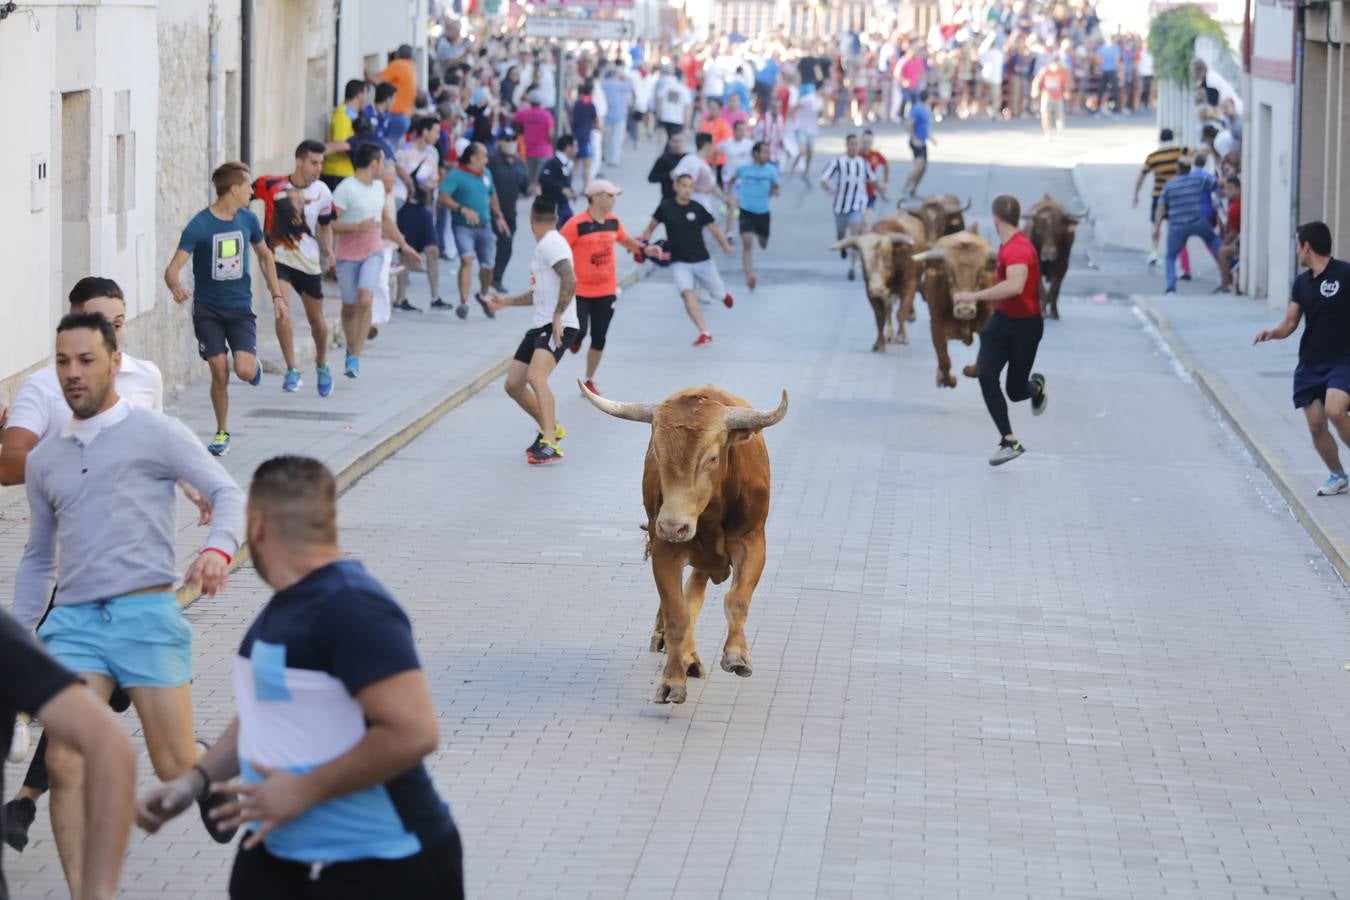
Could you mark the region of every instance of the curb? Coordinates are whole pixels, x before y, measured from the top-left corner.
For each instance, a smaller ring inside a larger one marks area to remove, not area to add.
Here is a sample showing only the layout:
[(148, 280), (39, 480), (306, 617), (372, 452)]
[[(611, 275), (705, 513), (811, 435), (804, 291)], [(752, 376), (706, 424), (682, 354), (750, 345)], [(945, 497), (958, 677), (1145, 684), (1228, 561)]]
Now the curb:
[[(409, 423), (385, 438), (334, 473), (339, 497), (345, 493), (359, 480), (426, 431), (439, 420), (504, 375), (511, 361), (509, 357), (493, 365), (479, 374), (466, 385), (432, 406)], [(636, 268), (619, 280), (618, 286), (620, 290), (629, 288), (648, 277), (656, 266), (644, 265)], [(200, 588), (183, 585), (175, 590), (180, 607), (187, 608), (201, 596)], [(251, 558), (250, 549), (246, 540), (241, 545), (231, 561), (229, 571), (233, 572)]]
[(1187, 372), (1201, 393), (1213, 406), (1251, 454), (1259, 467), (1269, 478), (1293, 514), (1346, 583), (1350, 584), (1350, 561), (1347, 557), (1350, 547), (1342, 547), (1321, 523), (1317, 514), (1304, 500), (1306, 488), (1286, 470), (1277, 457), (1247, 428), (1234, 410), (1241, 408), (1221, 380), (1210, 375), (1196, 363), (1189, 351), (1172, 330), (1165, 314), (1142, 296), (1131, 294), (1130, 301), (1148, 317)]

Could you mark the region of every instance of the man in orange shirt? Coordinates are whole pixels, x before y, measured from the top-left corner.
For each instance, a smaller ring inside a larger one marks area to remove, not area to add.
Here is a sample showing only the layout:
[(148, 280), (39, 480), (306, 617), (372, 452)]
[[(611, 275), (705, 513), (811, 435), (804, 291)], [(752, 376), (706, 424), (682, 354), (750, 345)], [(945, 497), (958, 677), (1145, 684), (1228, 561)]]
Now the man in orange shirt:
[(413, 52), (411, 46), (403, 44), (395, 52), (387, 67), (380, 73), (367, 73), (367, 80), (376, 83), (388, 83), (395, 87), (396, 93), (390, 106), (386, 138), (395, 149), (400, 145), (411, 124), (411, 117), (414, 107), (417, 89), (416, 71), (412, 62)]
[(706, 132), (712, 136), (713, 156), (709, 161), (717, 178), (718, 187), (723, 187), (723, 171), (726, 160), (725, 154), (719, 149), (723, 143), (734, 139), (733, 126), (721, 116), (723, 106), (722, 101), (716, 98), (707, 98), (706, 103), (705, 115), (696, 128), (696, 132)]
[(571, 218), (559, 231), (571, 247), (576, 278), (576, 295), (579, 330), (570, 349), (578, 353), (589, 328), (591, 336), (585, 383), (592, 392), (599, 394), (593, 379), (602, 356), (617, 294), (616, 262), (614, 248), (617, 243), (633, 253), (644, 253), (643, 245), (628, 235), (618, 218), (612, 214), (615, 199), (622, 190), (607, 180), (597, 179), (584, 189), (588, 200), (588, 210)]

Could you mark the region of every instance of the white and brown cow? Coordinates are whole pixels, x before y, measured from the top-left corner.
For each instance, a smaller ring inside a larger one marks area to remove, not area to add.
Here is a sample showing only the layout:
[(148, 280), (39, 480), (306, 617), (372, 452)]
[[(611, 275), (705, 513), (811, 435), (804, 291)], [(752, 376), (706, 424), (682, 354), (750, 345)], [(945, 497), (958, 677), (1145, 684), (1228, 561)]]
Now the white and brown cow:
[[(914, 255), (913, 259), (923, 267), (921, 290), (929, 309), (931, 334), (938, 360), (937, 387), (955, 387), (958, 381), (951, 373), (951, 360), (947, 348), (948, 340), (958, 340), (969, 346), (992, 314), (994, 306), (990, 303), (953, 303), (953, 295), (958, 292), (976, 292), (993, 284), (996, 251), (986, 240), (975, 233), (964, 231), (939, 238), (930, 249)], [(974, 365), (962, 369), (968, 377), (975, 377)]]
[[(758, 411), (738, 397), (711, 385), (679, 391), (660, 403), (622, 403), (600, 397), (578, 382), (583, 393), (594, 406), (613, 417), (651, 424), (652, 431), (644, 463), (642, 489), (648, 539), (647, 550), (661, 603), (649, 648), (654, 652), (666, 647), (667, 661), (654, 702), (684, 703), (688, 676), (703, 677), (707, 673), (696, 651), (695, 629), (709, 580), (716, 585), (733, 578), (725, 603), (728, 632), (720, 664), (724, 670), (746, 678), (753, 673), (744, 627), (750, 604), (765, 563), (765, 530), (770, 498), (770, 465), (762, 430), (781, 421), (789, 408), (786, 390), (776, 410)], [(693, 569), (682, 585), (685, 567)]]

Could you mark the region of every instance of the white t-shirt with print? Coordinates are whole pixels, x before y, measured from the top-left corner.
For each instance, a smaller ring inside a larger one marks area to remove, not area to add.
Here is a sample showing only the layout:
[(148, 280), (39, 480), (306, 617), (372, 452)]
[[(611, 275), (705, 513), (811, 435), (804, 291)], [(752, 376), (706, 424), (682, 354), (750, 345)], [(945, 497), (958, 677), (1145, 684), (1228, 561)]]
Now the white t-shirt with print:
[[(531, 280), (533, 300), (533, 327), (538, 328), (552, 323), (559, 297), (561, 279), (553, 267), (562, 260), (572, 261), (572, 248), (555, 228), (549, 231), (536, 245), (531, 263)], [(563, 328), (579, 328), (576, 310), (576, 304), (574, 299), (562, 313)]]
[(325, 183), (317, 179), (304, 189), (296, 188), (289, 180), (282, 186), (283, 190), (299, 191), (304, 199), (303, 216), (309, 232), (301, 236), (298, 248), (277, 247), (275, 251), (276, 262), (307, 274), (316, 275), (322, 273), (320, 248), (316, 237), (320, 218), (332, 216), (332, 193)]

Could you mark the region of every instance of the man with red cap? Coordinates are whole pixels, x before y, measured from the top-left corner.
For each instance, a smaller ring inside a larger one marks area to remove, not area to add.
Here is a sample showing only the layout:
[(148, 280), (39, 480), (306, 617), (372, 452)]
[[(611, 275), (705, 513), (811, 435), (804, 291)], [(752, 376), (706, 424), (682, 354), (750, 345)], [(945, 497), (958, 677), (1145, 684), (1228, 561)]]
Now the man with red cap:
[(628, 235), (619, 219), (612, 212), (620, 188), (608, 180), (598, 179), (589, 183), (584, 192), (588, 200), (588, 209), (568, 220), (559, 231), (571, 248), (576, 279), (576, 296), (579, 331), (570, 349), (578, 353), (589, 330), (591, 339), (587, 359), (585, 383), (588, 388), (599, 395), (593, 380), (602, 356), (617, 294), (615, 245), (619, 244), (631, 252), (641, 254), (645, 252), (642, 244)]

